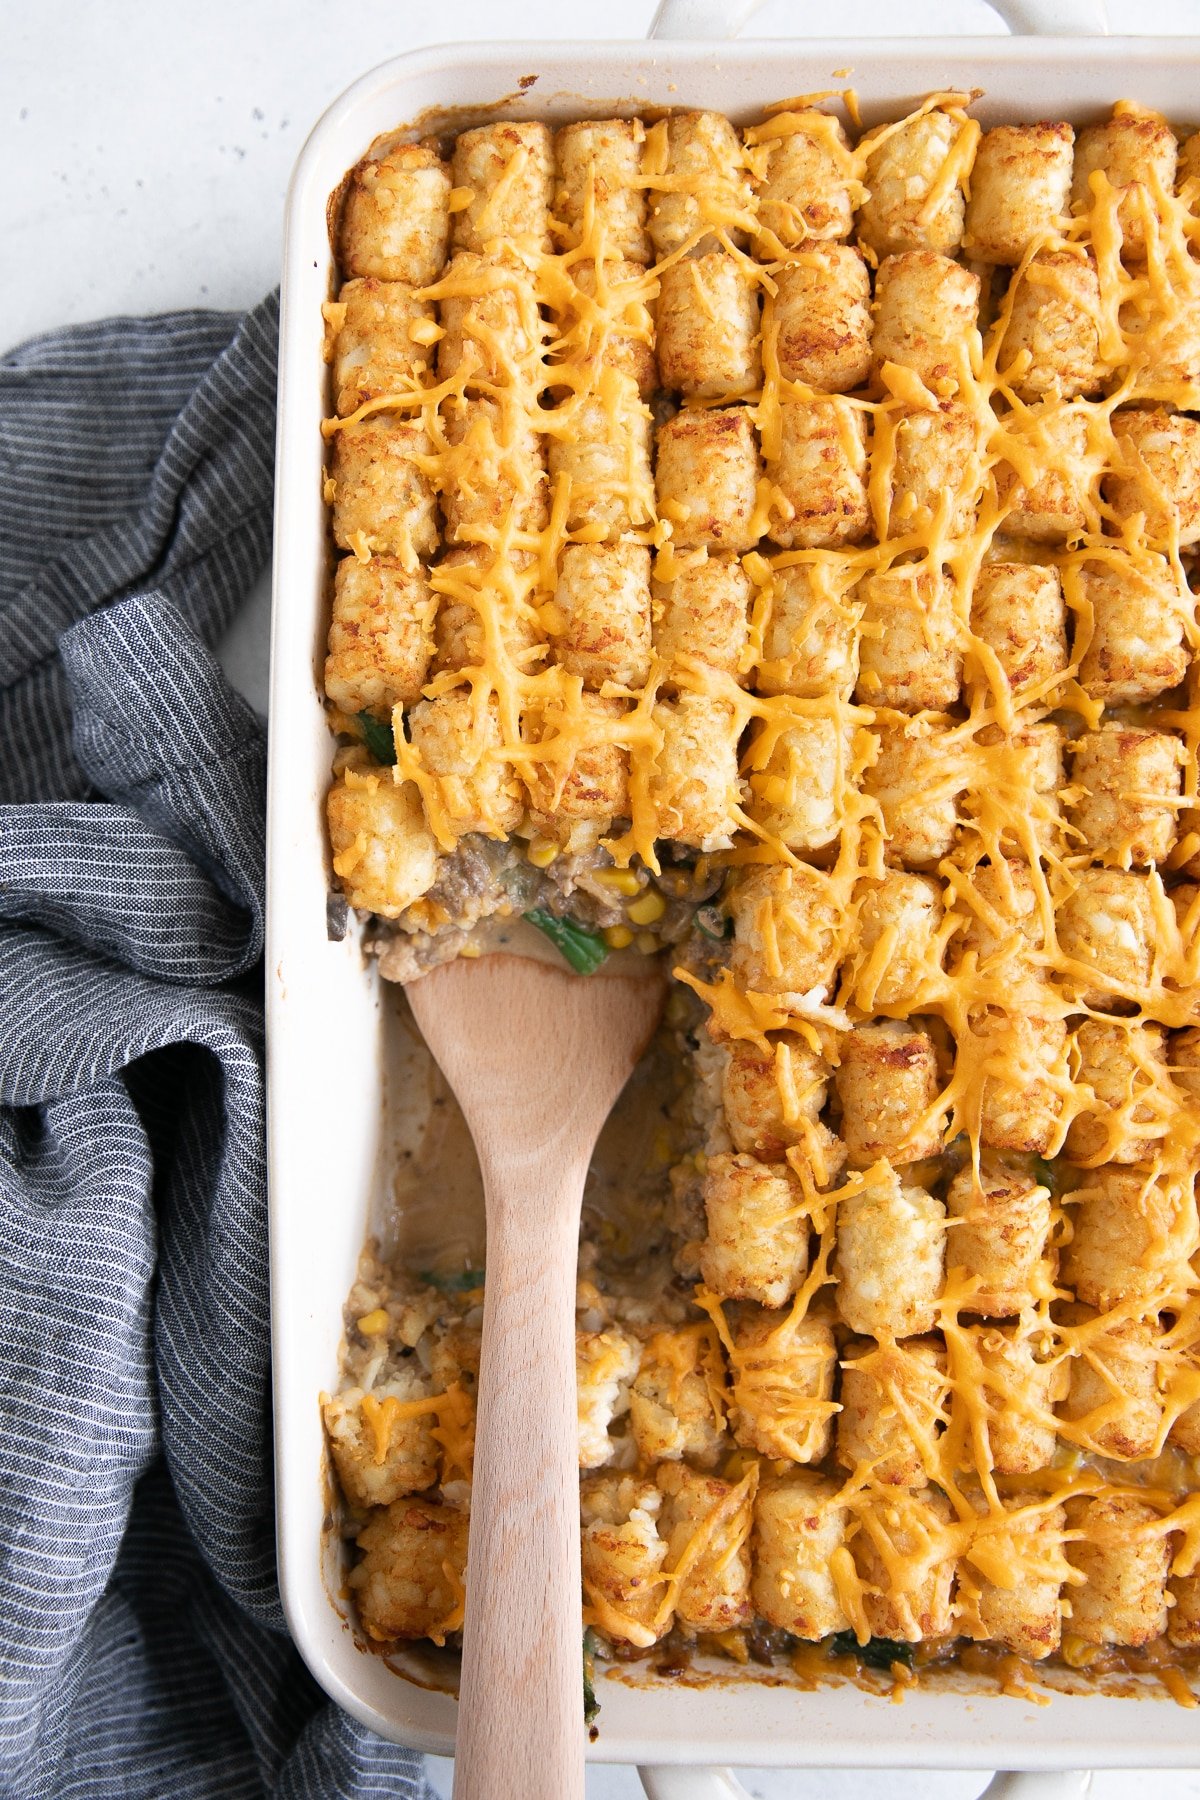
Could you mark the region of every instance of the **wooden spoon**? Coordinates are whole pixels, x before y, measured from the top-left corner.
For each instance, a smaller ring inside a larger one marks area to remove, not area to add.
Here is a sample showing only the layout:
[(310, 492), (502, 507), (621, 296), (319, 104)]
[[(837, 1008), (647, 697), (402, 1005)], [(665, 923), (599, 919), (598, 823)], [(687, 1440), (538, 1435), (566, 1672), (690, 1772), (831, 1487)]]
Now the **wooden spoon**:
[(583, 977), (522, 956), (496, 955), (444, 964), (407, 987), (423, 1036), (459, 1101), (478, 1152), (485, 1193), (487, 1229), (486, 1277), (454, 1790), (455, 1800), (584, 1800), (577, 1421), (574, 1326), (578, 1228), (585, 1175), (600, 1128), (655, 1029), (665, 987), (655, 964)]

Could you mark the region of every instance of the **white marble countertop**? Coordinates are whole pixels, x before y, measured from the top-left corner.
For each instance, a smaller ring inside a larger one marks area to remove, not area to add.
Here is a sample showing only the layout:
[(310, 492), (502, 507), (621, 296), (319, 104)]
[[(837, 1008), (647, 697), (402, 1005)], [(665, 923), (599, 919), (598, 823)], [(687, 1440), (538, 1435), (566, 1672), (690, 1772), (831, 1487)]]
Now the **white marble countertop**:
[[(378, 61), (423, 43), (454, 40), (641, 37), (653, 13), (653, 0), (463, 0), (441, 11), (399, 0), (386, 9), (366, 0), (209, 0), (195, 8), (128, 0), (83, 7), (70, 0), (38, 0), (36, 5), (4, 7), (5, 48), (0, 67), (0, 234), (8, 278), (0, 288), (0, 348), (51, 327), (117, 313), (148, 313), (186, 307), (244, 308), (277, 282), (283, 198), (291, 166), (318, 113), (355, 77)], [(754, 1800), (969, 1800), (986, 1785), (980, 1774), (741, 1772)], [(1003, 27), (979, 0), (856, 0), (850, 9), (813, 8), (807, 22), (844, 34), (996, 33)], [(268, 582), (262, 581), (222, 649), (234, 681), (265, 711)], [(1199, 0), (1108, 0), (1113, 31), (1200, 34)], [(1124, 1773), (1097, 1777), (1095, 1800), (1123, 1800), (1143, 1789), (1157, 1800), (1200, 1800), (1200, 1773)], [(642, 1790), (633, 1770), (598, 1767), (588, 1772), (587, 1800), (633, 1800)], [(798, 28), (798, 8), (787, 0), (767, 0), (755, 27), (765, 37), (792, 37)], [(439, 1793), (450, 1795), (450, 1764), (434, 1758), (432, 1771)]]

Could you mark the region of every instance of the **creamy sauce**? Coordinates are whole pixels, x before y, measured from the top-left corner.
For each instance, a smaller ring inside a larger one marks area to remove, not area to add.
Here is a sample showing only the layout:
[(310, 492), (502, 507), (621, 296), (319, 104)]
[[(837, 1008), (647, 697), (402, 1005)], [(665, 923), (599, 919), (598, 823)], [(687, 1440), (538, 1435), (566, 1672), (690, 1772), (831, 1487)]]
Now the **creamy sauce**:
[[(403, 989), (384, 983), (387, 1135), (393, 1147), (393, 1170), (383, 1206), (372, 1223), (383, 1256), (402, 1274), (449, 1273), (484, 1265), (486, 1246), (483, 1191), (477, 1158), (459, 1105), (419, 1034)], [(604, 1260), (618, 1266), (640, 1261), (660, 1238), (675, 1128), (669, 1114), (678, 1104), (682, 1077), (678, 1056), (672, 1056), (660, 1033), (638, 1065), (602, 1133), (589, 1170), (585, 1192), (585, 1232), (598, 1243)], [(506, 948), (563, 965), (542, 934), (518, 921), (495, 921), (490, 925), (488, 948)], [(629, 959), (646, 968), (641, 957)]]

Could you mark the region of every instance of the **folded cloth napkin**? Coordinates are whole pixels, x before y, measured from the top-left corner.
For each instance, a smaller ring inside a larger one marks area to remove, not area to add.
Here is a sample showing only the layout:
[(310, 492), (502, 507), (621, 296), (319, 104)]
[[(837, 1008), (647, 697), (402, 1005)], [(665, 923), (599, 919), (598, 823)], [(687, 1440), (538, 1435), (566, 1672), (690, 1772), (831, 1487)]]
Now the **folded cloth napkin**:
[(225, 1800), (429, 1797), (419, 1758), (378, 1738), (324, 1699), (287, 1637), (276, 1582), (271, 1458), (262, 1027), (264, 733), (252, 710), (228, 687), (210, 650), (267, 557), (270, 521), (277, 309), (274, 296), (244, 319), (200, 313), (106, 323), (44, 337), (0, 359), (0, 1789), (8, 1800)]

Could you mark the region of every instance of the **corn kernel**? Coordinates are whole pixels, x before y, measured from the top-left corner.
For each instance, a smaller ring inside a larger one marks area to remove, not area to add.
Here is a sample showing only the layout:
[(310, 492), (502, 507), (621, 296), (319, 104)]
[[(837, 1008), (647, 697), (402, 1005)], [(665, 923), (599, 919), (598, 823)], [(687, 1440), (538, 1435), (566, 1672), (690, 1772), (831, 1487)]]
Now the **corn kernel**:
[(550, 866), (559, 854), (559, 847), (552, 840), (536, 839), (530, 842), (527, 852), (527, 859), (534, 866), (540, 869), (544, 869)]
[(605, 868), (596, 872), (595, 879), (597, 883), (624, 896), (631, 897), (638, 895), (640, 884), (636, 872), (631, 869)]
[(365, 1336), (375, 1336), (380, 1335), (386, 1331), (388, 1324), (388, 1314), (385, 1308), (378, 1307), (357, 1319), (357, 1329)]
[(548, 600), (537, 609), (538, 617), (542, 628), (548, 636), (556, 637), (564, 635), (567, 621), (561, 609), (554, 601)]
[(479, 945), (471, 942), (465, 943), (459, 953), (463, 958), (472, 959), (478, 959), (481, 955), (481, 951)]
[(468, 186), (453, 187), (447, 198), (447, 210), (452, 214), (466, 210), (475, 197), (475, 190)]
[(1082, 1669), (1088, 1667), (1095, 1659), (1098, 1653), (1098, 1647), (1076, 1634), (1068, 1632), (1063, 1637), (1061, 1652), (1062, 1658), (1071, 1668)]
[(658, 939), (650, 931), (639, 931), (634, 940), (635, 947), (642, 955), (651, 955), (656, 953), (660, 947)]
[(749, 1664), (749, 1651), (745, 1633), (737, 1629), (732, 1629), (715, 1635), (715, 1641), (730, 1658), (741, 1665)]
[(605, 942), (610, 949), (617, 950), (627, 948), (633, 941), (633, 933), (626, 925), (618, 925), (605, 928), (602, 934)]
[(666, 902), (661, 892), (651, 889), (627, 908), (629, 920), (636, 925), (643, 926), (653, 924), (663, 917), (666, 910)]
[(408, 328), (408, 336), (412, 342), (427, 346), (436, 343), (445, 335), (444, 328), (431, 319), (416, 319), (411, 322)]

